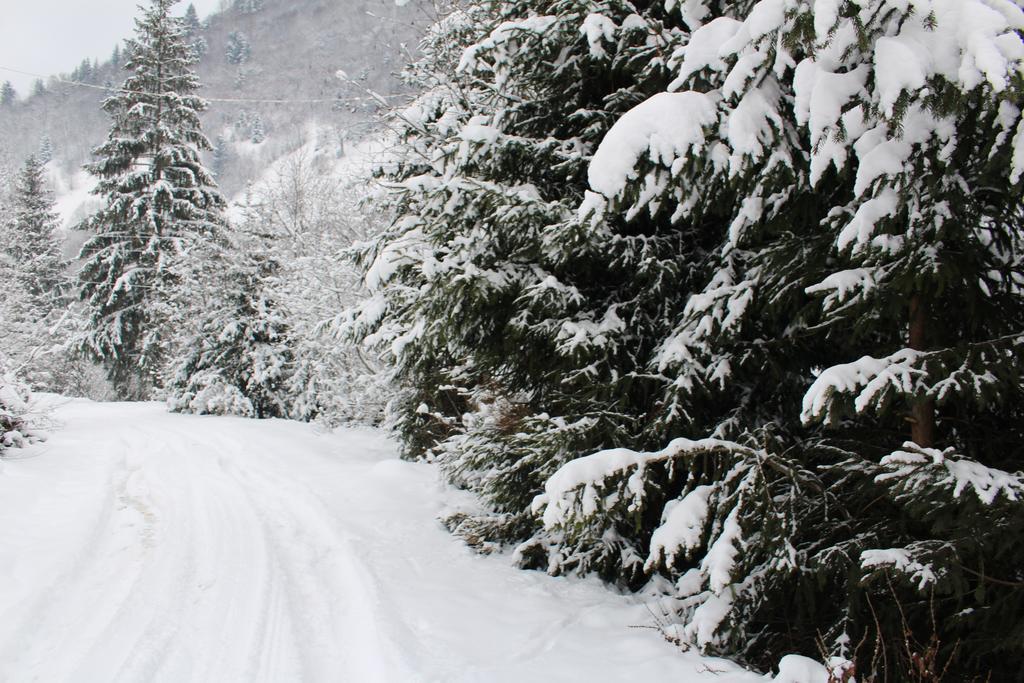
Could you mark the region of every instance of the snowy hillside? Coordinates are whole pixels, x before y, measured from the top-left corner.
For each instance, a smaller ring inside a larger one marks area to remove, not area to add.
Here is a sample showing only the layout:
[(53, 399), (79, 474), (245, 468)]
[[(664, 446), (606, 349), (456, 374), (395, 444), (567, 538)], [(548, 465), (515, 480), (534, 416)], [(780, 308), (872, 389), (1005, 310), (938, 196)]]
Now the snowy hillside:
[[(391, 0), (356, 1), (352, 0), (264, 0), (257, 11), (244, 11), (243, 3), (225, 4), (226, 9), (205, 18), (192, 39), (202, 43), (202, 57), (197, 68), (203, 86), (201, 95), (215, 100), (203, 117), (204, 130), (212, 142), (220, 140), (216, 158), (211, 154), (208, 162), (215, 166), (221, 186), (230, 194), (238, 192), (270, 162), (300, 145), (309, 123), (315, 122), (332, 136), (339, 153), (346, 141), (366, 136), (385, 98), (405, 90), (397, 76), (412, 53), (427, 16), (418, 2), (397, 5)], [(80, 217), (71, 204), (90, 187), (77, 174), (92, 150), (106, 136), (108, 120), (98, 106), (107, 95), (103, 86), (119, 86), (125, 75), (120, 65), (108, 60), (83, 71), (50, 79), (40, 94), (23, 93), (21, 101), (0, 108), (0, 163), (15, 167), (27, 154), (37, 152), (44, 140), (52, 151), (63, 215)], [(243, 36), (248, 48), (242, 61), (228, 56), (229, 36)], [(181, 3), (175, 10), (182, 13), (188, 4)], [(62, 81), (77, 81), (85, 85), (77, 86)]]

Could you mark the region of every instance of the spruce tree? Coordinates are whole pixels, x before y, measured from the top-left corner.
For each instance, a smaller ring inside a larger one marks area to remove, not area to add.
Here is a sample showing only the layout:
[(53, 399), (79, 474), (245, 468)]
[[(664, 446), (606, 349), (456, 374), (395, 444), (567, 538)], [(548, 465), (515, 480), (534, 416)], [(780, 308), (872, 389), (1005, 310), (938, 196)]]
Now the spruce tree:
[(75, 70), (72, 74), (72, 80), (78, 82), (91, 83), (94, 75), (92, 63), (88, 58), (85, 58)]
[(46, 188), (43, 165), (36, 157), (30, 156), (15, 179), (10, 201), (11, 212), (4, 225), (2, 250), (4, 258), (0, 267), (5, 285), (4, 299), (0, 307), (5, 332), (3, 346), (22, 379), (36, 388), (55, 390), (60, 389), (60, 364), (55, 358), (42, 358), (60, 344), (52, 328), (65, 313), (67, 284), (58, 231), (60, 224), (50, 191)]
[(228, 63), (234, 65), (242, 65), (248, 61), (251, 53), (251, 48), (247, 37), (241, 31), (233, 31), (228, 36), (225, 51), (225, 56)]
[(203, 414), (230, 414), (261, 418), (280, 417), (309, 417), (296, 410), (296, 397), (291, 382), (295, 369), (295, 359), (291, 349), (294, 343), (281, 305), (275, 292), (281, 272), (281, 265), (273, 253), (274, 245), (269, 235), (249, 230), (235, 235), (231, 248), (221, 253), (214, 261), (218, 272), (208, 272), (207, 281), (212, 287), (208, 299), (212, 302), (203, 314), (196, 333), (184, 346), (186, 353), (174, 370), (167, 403), (173, 410)]
[(184, 305), (187, 259), (194, 257), (219, 236), (225, 203), (210, 173), (202, 166), (198, 153), (211, 147), (200, 128), (199, 114), (206, 106), (203, 100), (193, 94), (200, 85), (191, 67), (196, 58), (185, 42), (182, 20), (169, 15), (175, 0), (154, 0), (136, 21), (136, 39), (127, 41), (126, 70), (130, 72), (119, 93), (107, 99), (102, 107), (114, 119), (106, 142), (94, 151), (97, 160), (86, 167), (99, 180), (94, 193), (104, 198), (105, 206), (80, 226), (93, 235), (82, 249), (79, 285), (90, 323), (80, 348), (102, 361), (120, 397), (143, 398), (159, 383), (171, 337), (167, 326)]
[(261, 116), (257, 112), (252, 118), (250, 124), (250, 140), (255, 144), (261, 144), (266, 138), (266, 134)]
[(211, 169), (215, 176), (219, 176), (223, 171), (230, 154), (229, 143), (223, 135), (218, 135), (215, 139), (212, 147), (211, 160)]
[(1024, 136), (1020, 108), (1023, 15), (1015, 3), (859, 0), (819, 2), (695, 0), (644, 7), (606, 2), (474, 3), (449, 17), (429, 35), (419, 76), (429, 92), (396, 117), (405, 152), (384, 167), (399, 219), (361, 254), (373, 297), (349, 318), (356, 336), (390, 354), (407, 392), (395, 408), (407, 455), (433, 454), (454, 481), (483, 495), (492, 513), (448, 520), (464, 537), (487, 547), (512, 540), (523, 563), (556, 573), (592, 572), (634, 588), (658, 573), (680, 612), (666, 632), (672, 639), (769, 669), (787, 652), (835, 656), (836, 673), (904, 681), (930, 661), (959, 679), (1019, 680), (1024, 543), (1021, 406), (1024, 262), (1020, 237)]
[(61, 258), (59, 237), (56, 233), (60, 226), (59, 218), (54, 210), (54, 200), (46, 185), (43, 162), (35, 156), (29, 156), (16, 179), (11, 202), (14, 209), (8, 234), (9, 243), (4, 247), (18, 265), (19, 277), (24, 287), (46, 309), (41, 312), (43, 318), (54, 308), (64, 286), (64, 264)]
[(52, 161), (54, 152), (52, 140), (49, 136), (44, 134), (41, 139), (37, 156), (38, 159), (41, 164), (45, 164)]
[(1021, 608), (1022, 508), (1021, 340), (1024, 329), (1020, 230), (1024, 135), (1020, 117), (1021, 11), (1008, 3), (763, 3), (680, 4), (694, 32), (674, 39), (672, 84), (622, 117), (607, 135), (589, 168), (592, 193), (581, 209), (597, 230), (609, 214), (665, 221), (712, 239), (694, 288), (650, 369), (666, 379), (663, 401), (649, 427), (676, 438), (660, 449), (601, 451), (560, 468), (535, 502), (560, 554), (626, 529), (646, 568), (674, 579), (682, 611), (672, 637), (768, 667), (787, 650), (812, 655), (824, 648), (868, 676), (905, 680), (927, 660), (962, 680), (988, 675), (1016, 681), (1023, 639), (1012, 615)]
[(187, 8), (183, 17), (184, 26), (186, 38), (194, 38), (201, 28), (201, 24), (194, 4), (190, 3)]
[(16, 101), (17, 97), (16, 91), (10, 81), (5, 81), (1, 87), (0, 85), (0, 106), (9, 107), (13, 105)]
[[(394, 411), (410, 456), (434, 453), (452, 480), (482, 494), (492, 507), (492, 513), (451, 521), (463, 536), (497, 542), (523, 542), (524, 565), (555, 566), (545, 555), (548, 539), (529, 506), (557, 466), (609, 444), (644, 446), (658, 442), (656, 435), (641, 433), (642, 417), (654, 410), (656, 379), (647, 368), (672, 306), (683, 296), (689, 268), (673, 262), (693, 246), (680, 233), (651, 222), (632, 226), (618, 218), (610, 219), (596, 232), (577, 218), (577, 207), (585, 198), (587, 161), (615, 118), (668, 83), (668, 70), (657, 57), (674, 19), (658, 6), (638, 14), (629, 2), (554, 2), (478, 3), (447, 18), (429, 36), (419, 78), (432, 89), (413, 106), (397, 115), (396, 127), (404, 134), (408, 152), (386, 169), (400, 217), (366, 255), (367, 281), (377, 296), (351, 318), (359, 335), (392, 355), (409, 389)], [(619, 536), (608, 534), (604, 542), (574, 556), (572, 567), (632, 583), (643, 574), (641, 558)]]

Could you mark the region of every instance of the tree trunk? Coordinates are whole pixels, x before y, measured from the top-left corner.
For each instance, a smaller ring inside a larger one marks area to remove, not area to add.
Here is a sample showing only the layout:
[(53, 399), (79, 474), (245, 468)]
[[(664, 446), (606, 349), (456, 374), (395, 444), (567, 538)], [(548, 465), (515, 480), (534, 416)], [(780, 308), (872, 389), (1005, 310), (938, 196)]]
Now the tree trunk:
[[(923, 447), (932, 447), (935, 439), (935, 401), (929, 398), (915, 401), (912, 406), (911, 417), (912, 432), (911, 437), (916, 444)], [(910, 298), (909, 309), (909, 345), (912, 350), (925, 351), (927, 344), (928, 318), (927, 305), (920, 294), (915, 294)]]

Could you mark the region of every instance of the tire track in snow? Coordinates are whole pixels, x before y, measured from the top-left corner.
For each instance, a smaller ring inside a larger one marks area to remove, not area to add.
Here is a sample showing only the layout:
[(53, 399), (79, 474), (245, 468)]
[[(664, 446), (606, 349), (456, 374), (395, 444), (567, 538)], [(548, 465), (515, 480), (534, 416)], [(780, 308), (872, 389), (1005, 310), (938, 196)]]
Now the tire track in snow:
[(393, 621), (380, 619), (381, 611), (390, 611), (383, 590), (376, 578), (359, 560), (363, 554), (350, 534), (339, 529), (319, 495), (301, 482), (283, 475), (279, 468), (269, 470), (260, 464), (261, 457), (247, 457), (237, 445), (231, 445), (232, 457), (224, 469), (238, 481), (238, 488), (249, 496), (262, 519), (268, 540), (276, 549), (290, 599), (288, 603), (301, 632), (300, 642), (306, 650), (301, 661), (320, 666), (307, 671), (304, 680), (411, 680), (416, 669), (411, 653), (400, 645), (409, 634), (395, 628)]

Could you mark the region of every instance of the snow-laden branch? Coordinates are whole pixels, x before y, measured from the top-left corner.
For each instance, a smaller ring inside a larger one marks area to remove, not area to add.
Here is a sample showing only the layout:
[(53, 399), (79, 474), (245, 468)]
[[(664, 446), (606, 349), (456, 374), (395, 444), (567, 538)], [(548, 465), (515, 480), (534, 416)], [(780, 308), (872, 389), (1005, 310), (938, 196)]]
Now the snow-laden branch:
[(881, 459), (881, 466), (888, 471), (874, 477), (877, 483), (899, 484), (901, 488), (910, 492), (921, 491), (924, 487), (951, 489), (952, 498), (960, 498), (964, 491), (972, 491), (983, 504), (991, 505), (1001, 496), (1012, 503), (1024, 500), (1024, 472), (1012, 473), (983, 465), (978, 462), (957, 454), (951, 449), (941, 450), (921, 447), (908, 441), (902, 448)]

